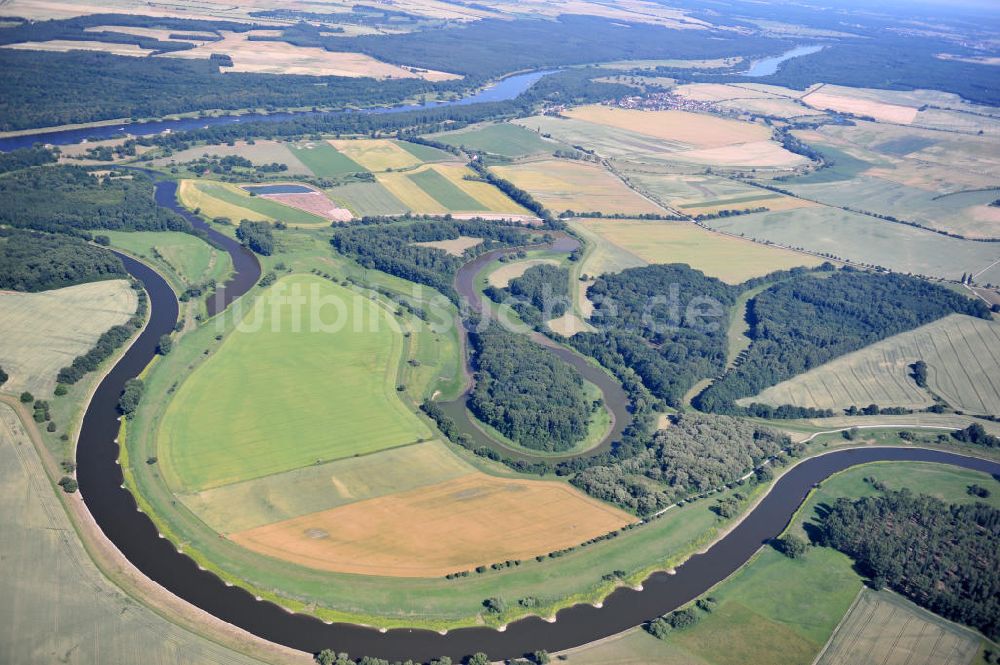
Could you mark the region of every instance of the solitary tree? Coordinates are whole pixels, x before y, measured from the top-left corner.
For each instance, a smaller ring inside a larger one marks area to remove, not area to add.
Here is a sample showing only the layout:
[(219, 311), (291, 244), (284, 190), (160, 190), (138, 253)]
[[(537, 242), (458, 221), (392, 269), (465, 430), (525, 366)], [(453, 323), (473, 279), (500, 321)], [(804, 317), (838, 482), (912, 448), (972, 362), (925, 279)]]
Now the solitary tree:
[(777, 549), (788, 557), (794, 559), (804, 556), (807, 550), (807, 543), (801, 538), (793, 534), (791, 534), (777, 540), (775, 544)]
[(34, 401), (34, 396), (29, 392), (25, 391), (20, 394), (20, 402), (26, 404), (30, 403)]
[(172, 347), (172, 339), (169, 334), (163, 334), (159, 339), (158, 343), (157, 352), (161, 355), (167, 355), (171, 351)]

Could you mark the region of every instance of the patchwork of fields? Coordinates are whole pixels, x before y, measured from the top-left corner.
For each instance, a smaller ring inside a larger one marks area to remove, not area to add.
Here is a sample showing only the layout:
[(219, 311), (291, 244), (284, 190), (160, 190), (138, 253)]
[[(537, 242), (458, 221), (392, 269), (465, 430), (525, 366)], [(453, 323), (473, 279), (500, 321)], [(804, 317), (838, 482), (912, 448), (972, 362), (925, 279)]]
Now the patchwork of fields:
[(928, 364), (928, 387), (959, 411), (980, 414), (995, 414), (1000, 412), (1000, 323), (955, 314), (908, 332), (897, 335), (837, 359), (767, 389), (755, 397), (738, 400), (745, 405), (754, 402), (776, 405), (789, 404), (825, 409), (841, 409), (854, 405), (861, 407), (874, 403), (880, 406), (899, 406), (916, 409), (932, 405), (934, 401), (926, 390), (919, 388), (911, 376), (910, 365), (921, 359)]
[(241, 220), (276, 222), (280, 221), (290, 225), (301, 226), (329, 226), (328, 218), (260, 196), (252, 196), (244, 189), (234, 184), (210, 181), (181, 180), (178, 190), (178, 199), (186, 207), (193, 210), (200, 209), (201, 214), (209, 218), (225, 218), (235, 225)]
[(531, 214), (493, 186), (473, 178), (473, 172), (462, 164), (429, 164), (406, 171), (379, 173), (376, 177), (379, 185), (401, 202), (407, 210), (416, 214), (487, 213), (518, 215)]
[(0, 292), (0, 365), (10, 378), (1, 386), (4, 391), (16, 394), (27, 390), (42, 400), (49, 397), (55, 387), (57, 374), (61, 368), (70, 365), (75, 357), (89, 351), (100, 336), (112, 326), (124, 324), (135, 314), (137, 303), (136, 293), (125, 279), (88, 283), (36, 293)]

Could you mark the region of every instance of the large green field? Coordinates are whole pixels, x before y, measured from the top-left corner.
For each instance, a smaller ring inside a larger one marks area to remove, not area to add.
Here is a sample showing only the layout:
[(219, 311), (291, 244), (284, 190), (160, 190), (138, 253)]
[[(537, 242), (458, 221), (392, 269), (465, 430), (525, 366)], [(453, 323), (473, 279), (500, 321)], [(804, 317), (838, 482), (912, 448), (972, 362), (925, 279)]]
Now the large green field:
[(559, 148), (560, 144), (543, 139), (536, 132), (514, 124), (503, 123), (486, 125), (433, 135), (428, 138), (455, 146), (462, 146), (476, 150), (480, 150), (508, 157), (519, 157), (553, 151)]
[(213, 279), (219, 283), (223, 282), (232, 270), (232, 261), (228, 253), (217, 250), (201, 239), (191, 234), (175, 232), (139, 232), (103, 231), (111, 240), (112, 246), (122, 249), (161, 269), (176, 290), (181, 291), (188, 285), (201, 283)]
[(292, 154), (304, 164), (318, 177), (334, 177), (356, 173), (365, 173), (366, 169), (325, 141), (314, 141), (290, 146)]
[(334, 187), (326, 191), (330, 198), (349, 210), (357, 216), (392, 215), (401, 215), (407, 212), (407, 207), (396, 197), (378, 182), (356, 182)]
[(426, 169), (408, 176), (410, 180), (448, 209), (455, 210), (479, 210), (484, 207), (479, 201), (460, 189), (443, 175), (433, 169)]
[(178, 490), (199, 490), (410, 443), (431, 436), (430, 429), (411, 412), (397, 396), (395, 379), (402, 350), (403, 335), (389, 312), (358, 293), (312, 276), (289, 276), (278, 281), (257, 303), (219, 349), (179, 387), (159, 429), (159, 459), (164, 472)]

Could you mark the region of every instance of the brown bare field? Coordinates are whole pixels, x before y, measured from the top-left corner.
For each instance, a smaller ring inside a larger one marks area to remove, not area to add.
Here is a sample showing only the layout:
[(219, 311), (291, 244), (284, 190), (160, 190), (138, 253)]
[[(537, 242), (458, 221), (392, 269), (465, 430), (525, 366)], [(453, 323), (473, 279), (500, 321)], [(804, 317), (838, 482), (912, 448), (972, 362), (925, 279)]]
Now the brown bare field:
[(802, 98), (803, 101), (814, 108), (849, 113), (864, 116), (869, 116), (881, 121), (899, 124), (911, 124), (917, 116), (917, 109), (909, 107), (885, 103), (838, 94), (817, 91), (809, 94)]
[(514, 165), (492, 167), (497, 174), (529, 192), (555, 213), (567, 210), (591, 212), (635, 214), (664, 212), (661, 208), (638, 194), (601, 166), (589, 163), (553, 159)]
[(285, 42), (249, 41), (247, 37), (260, 31), (238, 33), (222, 31), (223, 40), (205, 43), (193, 49), (171, 52), (164, 57), (193, 58), (209, 58), (212, 54), (219, 53), (230, 55), (235, 65), (222, 71), (329, 76), (392, 78), (423, 78), (427, 80), (438, 81), (461, 78), (454, 74), (432, 71), (418, 71), (382, 62), (365, 54), (327, 51), (317, 47), (300, 47)]
[(268, 194), (260, 194), (260, 198), (272, 199), (282, 204), (320, 216), (333, 221), (350, 221), (354, 217), (349, 210), (337, 206), (321, 192), (315, 191), (308, 193)]
[(665, 140), (683, 143), (694, 149), (715, 148), (771, 139), (770, 131), (764, 126), (709, 115), (679, 111), (642, 111), (599, 105), (588, 105), (565, 112), (571, 118), (632, 131)]
[(557, 261), (553, 259), (527, 259), (524, 260), (506, 263), (489, 274), (488, 279), (489, 285), (498, 288), (504, 288), (508, 286), (511, 281), (520, 277), (530, 268), (539, 265), (558, 265)]
[(468, 248), (477, 246), (483, 242), (483, 238), (464, 236), (459, 236), (458, 238), (449, 240), (420, 242), (414, 242), (413, 245), (440, 249), (453, 256), (462, 256)]
[(435, 577), (489, 563), (511, 559), (523, 559), (572, 546), (624, 526), (635, 519), (610, 506), (588, 498), (566, 484), (549, 481), (503, 479), (477, 473), (406, 492), (376, 498), (233, 534), (230, 539), (253, 551), (317, 569), (358, 574), (400, 577)]
[(621, 248), (649, 263), (685, 263), (696, 269), (731, 284), (735, 284), (779, 270), (800, 266), (816, 266), (822, 262), (820, 258), (711, 232), (689, 222), (675, 222), (597, 219), (588, 219), (578, 222), (606, 242)]
[(60, 52), (68, 52), (76, 50), (98, 51), (122, 56), (144, 57), (154, 52), (132, 44), (108, 43), (99, 41), (79, 40), (50, 40), (39, 42), (24, 42), (2, 46), (6, 48), (24, 50)]
[(26, 390), (41, 398), (50, 395), (55, 386), (56, 375), (61, 368), (70, 364), (76, 356), (87, 352), (102, 333), (115, 325), (123, 324), (134, 315), (137, 304), (137, 295), (126, 280), (107, 280), (36, 293), (0, 292), (0, 364), (9, 377), (2, 390), (16, 394)]

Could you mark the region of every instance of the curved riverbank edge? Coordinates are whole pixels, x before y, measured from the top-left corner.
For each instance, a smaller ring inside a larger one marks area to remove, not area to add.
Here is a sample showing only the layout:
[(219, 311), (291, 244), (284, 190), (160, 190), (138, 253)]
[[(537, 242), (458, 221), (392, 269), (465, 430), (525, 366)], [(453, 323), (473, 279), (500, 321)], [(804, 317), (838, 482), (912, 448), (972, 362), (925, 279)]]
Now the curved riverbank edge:
[(386, 631), (350, 624), (329, 624), (256, 598), (237, 586), (228, 586), (158, 534), (150, 519), (139, 510), (132, 494), (121, 487), (123, 478), (114, 441), (118, 434), (117, 398), (126, 379), (139, 374), (153, 356), (159, 335), (172, 326), (177, 314), (176, 301), (165, 280), (144, 265), (129, 258), (125, 265), (132, 274), (146, 283), (151, 302), (149, 325), (101, 383), (85, 415), (78, 448), (80, 490), (98, 526), (127, 559), (153, 582), (224, 622), (266, 640), (309, 653), (333, 646), (340, 650), (392, 659), (428, 659), (446, 654), (457, 658), (481, 650), (495, 657), (515, 657), (536, 649), (558, 651), (616, 634), (688, 602), (741, 567), (769, 539), (780, 533), (814, 485), (841, 469), (873, 461), (920, 461), (945, 463), (990, 473), (1000, 473), (1000, 463), (950, 452), (920, 448), (854, 448), (832, 451), (802, 460), (785, 471), (744, 517), (702, 554), (696, 554), (675, 569), (674, 574), (655, 573), (644, 581), (640, 590), (621, 588), (606, 597), (601, 608), (581, 604), (560, 611), (554, 623), (535, 617), (512, 622), (503, 633), (489, 628), (462, 628), (443, 634), (426, 630), (395, 629)]

